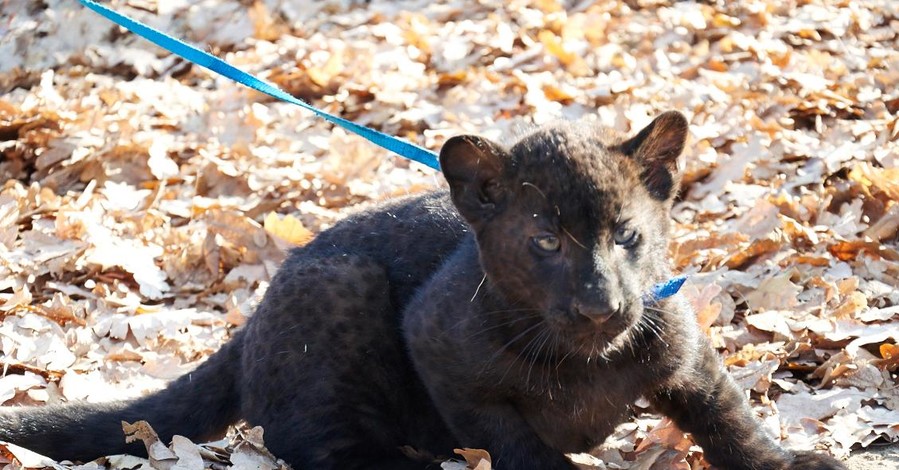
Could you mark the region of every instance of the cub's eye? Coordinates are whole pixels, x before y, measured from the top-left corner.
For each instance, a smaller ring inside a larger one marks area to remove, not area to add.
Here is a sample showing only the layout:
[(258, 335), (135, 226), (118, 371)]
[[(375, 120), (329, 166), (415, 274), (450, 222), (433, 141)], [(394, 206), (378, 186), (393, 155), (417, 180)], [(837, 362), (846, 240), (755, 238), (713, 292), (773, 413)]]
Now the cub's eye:
[(554, 252), (560, 250), (561, 242), (559, 238), (553, 235), (540, 235), (531, 238), (533, 244), (538, 248), (543, 251), (548, 252)]
[(636, 230), (626, 227), (622, 226), (617, 228), (614, 234), (614, 240), (617, 245), (620, 245), (626, 248), (632, 248), (636, 243), (638, 238)]

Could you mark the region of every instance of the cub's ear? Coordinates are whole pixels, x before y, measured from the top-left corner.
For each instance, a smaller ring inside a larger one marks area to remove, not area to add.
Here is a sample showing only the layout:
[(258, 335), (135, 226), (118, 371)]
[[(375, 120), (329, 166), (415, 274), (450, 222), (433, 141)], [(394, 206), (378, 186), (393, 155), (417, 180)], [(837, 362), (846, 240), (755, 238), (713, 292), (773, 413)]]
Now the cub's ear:
[(452, 199), (462, 216), (472, 224), (490, 216), (503, 195), (500, 179), (507, 156), (506, 150), (487, 139), (475, 136), (465, 135), (451, 138), (442, 146), (439, 158), (441, 169), (450, 186)]
[(677, 166), (678, 157), (684, 149), (688, 130), (688, 121), (682, 114), (676, 111), (669, 111), (660, 115), (635, 136), (620, 144), (619, 148), (624, 153), (632, 157), (643, 166), (644, 170), (642, 176), (644, 184), (649, 191), (652, 197), (658, 200), (666, 200), (674, 196), (678, 188), (681, 176)]

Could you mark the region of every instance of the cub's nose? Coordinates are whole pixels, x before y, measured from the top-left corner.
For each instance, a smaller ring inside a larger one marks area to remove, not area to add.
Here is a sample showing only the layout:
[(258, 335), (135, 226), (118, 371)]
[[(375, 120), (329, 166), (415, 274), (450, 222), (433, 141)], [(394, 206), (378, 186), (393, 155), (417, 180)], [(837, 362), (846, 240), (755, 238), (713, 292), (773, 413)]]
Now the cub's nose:
[(576, 301), (572, 303), (572, 312), (581, 317), (591, 320), (595, 324), (600, 325), (604, 323), (613, 316), (620, 314), (622, 306), (621, 302), (617, 300), (613, 300), (608, 302), (586, 304)]

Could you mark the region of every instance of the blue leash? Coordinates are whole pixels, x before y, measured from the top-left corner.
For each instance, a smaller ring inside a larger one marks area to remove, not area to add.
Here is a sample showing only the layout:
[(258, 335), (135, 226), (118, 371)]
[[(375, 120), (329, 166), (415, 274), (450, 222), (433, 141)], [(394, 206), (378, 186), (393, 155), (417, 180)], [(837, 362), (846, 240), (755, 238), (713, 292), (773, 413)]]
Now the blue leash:
[[(144, 24), (114, 11), (91, 0), (79, 0), (81, 4), (134, 33), (183, 58), (241, 84), (273, 97), (299, 106), (330, 122), (359, 135), (377, 145), (399, 155), (430, 167), (439, 171), (438, 159), (436, 154), (422, 147), (330, 114), (298, 99), (269, 82), (245, 72), (206, 52)], [(676, 294), (686, 280), (686, 276), (677, 276), (667, 281), (654, 285), (649, 293), (644, 296), (644, 302), (653, 303)]]
[(439, 166), (437, 154), (414, 144), (363, 126), (320, 110), (289, 94), (271, 83), (243, 71), (208, 53), (135, 20), (114, 11), (91, 0), (79, 0), (81, 4), (91, 9), (117, 24), (185, 59), (244, 85), (273, 97), (302, 107), (322, 118), (361, 136), (375, 144), (392, 152), (438, 170)]
[(650, 292), (644, 295), (643, 300), (644, 303), (654, 304), (661, 300), (672, 296), (678, 292), (685, 282), (687, 278), (685, 275), (678, 275), (668, 280), (657, 284), (652, 287)]

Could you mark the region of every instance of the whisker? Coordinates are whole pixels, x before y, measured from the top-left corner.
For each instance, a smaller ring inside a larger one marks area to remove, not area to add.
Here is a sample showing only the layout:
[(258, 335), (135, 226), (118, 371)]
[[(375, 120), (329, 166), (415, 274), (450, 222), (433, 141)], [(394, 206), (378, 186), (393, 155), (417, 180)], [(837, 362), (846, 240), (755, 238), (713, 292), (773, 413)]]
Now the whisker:
[(643, 326), (656, 338), (668, 347), (670, 346), (664, 337), (665, 330), (671, 326), (664, 317), (662, 312), (655, 309), (646, 309), (646, 310), (639, 320), (639, 325)]
[(487, 274), (485, 272), (484, 276), (477, 287), (476, 290), (470, 300), (470, 302), (473, 302), (479, 292), (480, 289), (484, 284), (487, 278)]
[(492, 314), (504, 313), (525, 312), (529, 311), (532, 312), (542, 312), (542, 309), (534, 308), (517, 308), (513, 309), (504, 309), (481, 312), (477, 313), (487, 315)]
[[(628, 337), (625, 338), (625, 342), (628, 346), (631, 352), (632, 357), (637, 355), (634, 343), (635, 343), (634, 338), (634, 330), (632, 329), (629, 333)], [(643, 323), (642, 321), (638, 321), (636, 330), (639, 331), (640, 327)]]
[(540, 334), (543, 338), (539, 343), (536, 348), (533, 352), (533, 358), (530, 362), (526, 379), (526, 383), (530, 385), (530, 379), (532, 370), (538, 359), (543, 348), (548, 340), (551, 333), (549, 329), (543, 329)]
[[(498, 315), (508, 313), (518, 313), (522, 312), (537, 313), (542, 312), (542, 310), (533, 308), (521, 308), (519, 309), (505, 309), (482, 312), (478, 312), (478, 315), (490, 316), (491, 315)], [(450, 330), (456, 329), (466, 321), (472, 320), (470, 316), (465, 316), (448, 328)], [(517, 317), (512, 319), (514, 322), (521, 318), (533, 318), (537, 315), (528, 315), (527, 316)], [(487, 319), (481, 317), (481, 323), (483, 324), (487, 323)]]
[(648, 313), (652, 315), (646, 315), (647, 312), (644, 312), (644, 316), (648, 316), (652, 318), (653, 322), (668, 329), (669, 328), (677, 328), (677, 323), (672, 322), (672, 320), (668, 318), (664, 318), (668, 315), (668, 312), (661, 311), (655, 310), (649, 310)]
[(545, 200), (549, 200), (548, 199), (543, 191), (535, 185), (529, 182), (523, 182), (521, 187), (531, 187), (537, 191)]
[(543, 324), (542, 320), (527, 328), (515, 336), (496, 351), (485, 363), (484, 368), (485, 368), (494, 362), (506, 349), (524, 336)]
[(644, 306), (644, 310), (652, 313), (659, 314), (653, 316), (654, 319), (667, 326), (671, 324), (666, 317), (668, 315), (674, 317), (676, 314), (670, 311), (648, 306)]
[[(563, 388), (562, 387), (561, 383), (560, 370), (561, 363), (571, 354), (572, 350), (570, 349), (563, 357), (560, 361), (558, 361), (555, 368), (556, 372), (556, 384), (559, 389)], [(560, 344), (560, 336), (558, 332), (553, 332), (553, 340), (552, 347), (554, 351), (558, 351)]]
[[(523, 364), (521, 359), (523, 359), (522, 355), (526, 353), (531, 346), (542, 334), (546, 330), (543, 330), (534, 336), (516, 356), (514, 360), (510, 364), (499, 381), (501, 384), (510, 371), (517, 363), (520, 371)], [(537, 327), (543, 326), (545, 322), (541, 321), (526, 330), (514, 338), (501, 349), (504, 349), (512, 344), (516, 340), (524, 334), (525, 334)]]
[(510, 319), (510, 320), (498, 323), (493, 325), (489, 327), (480, 329), (465, 337), (466, 340), (475, 338), (476, 337), (487, 332), (495, 330), (501, 328), (513, 325), (521, 321), (534, 319), (539, 317), (539, 315), (529, 315), (525, 316), (522, 316)]
[(574, 243), (581, 247), (582, 249), (587, 250), (587, 247), (576, 239), (568, 230), (563, 227), (561, 227), (562, 231), (569, 237), (574, 241)]
[(559, 361), (556, 366), (557, 373), (564, 361), (574, 353), (574, 350), (569, 350)]
[(541, 330), (525, 347), (516, 358), (516, 363), (518, 363), (518, 369), (520, 373), (526, 361), (529, 365), (527, 375), (525, 382), (526, 386), (530, 389), (530, 374), (534, 361), (529, 360), (530, 356), (530, 349), (532, 346), (537, 344), (544, 334), (545, 330)]

